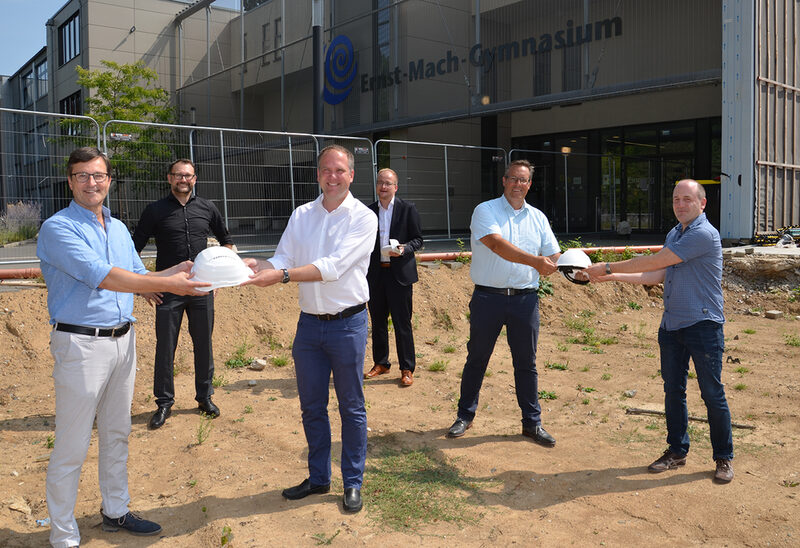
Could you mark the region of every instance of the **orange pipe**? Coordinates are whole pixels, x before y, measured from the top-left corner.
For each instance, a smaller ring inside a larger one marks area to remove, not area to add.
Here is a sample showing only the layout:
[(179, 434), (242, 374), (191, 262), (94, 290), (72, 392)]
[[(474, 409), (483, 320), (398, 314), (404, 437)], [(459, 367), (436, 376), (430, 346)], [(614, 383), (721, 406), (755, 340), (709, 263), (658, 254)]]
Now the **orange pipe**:
[[(588, 254), (601, 251), (621, 253), (627, 250), (636, 253), (641, 253), (648, 251), (655, 253), (661, 250), (663, 246), (658, 245), (652, 246), (614, 246), (602, 247), (582, 248), (581, 250)], [(438, 260), (445, 261), (454, 260), (460, 256), (471, 257), (472, 252), (440, 252), (438, 253), (422, 253), (417, 255), (418, 261), (434, 261)]]
[(627, 250), (636, 253), (642, 253), (648, 251), (655, 253), (659, 252), (663, 246), (661, 245), (653, 245), (651, 246), (612, 246), (604, 247), (582, 248), (581, 250), (588, 254), (600, 251), (619, 253), (622, 253)]
[(0, 280), (5, 279), (18, 279), (37, 278), (41, 276), (41, 270), (38, 268), (24, 268), (22, 269), (0, 269)]

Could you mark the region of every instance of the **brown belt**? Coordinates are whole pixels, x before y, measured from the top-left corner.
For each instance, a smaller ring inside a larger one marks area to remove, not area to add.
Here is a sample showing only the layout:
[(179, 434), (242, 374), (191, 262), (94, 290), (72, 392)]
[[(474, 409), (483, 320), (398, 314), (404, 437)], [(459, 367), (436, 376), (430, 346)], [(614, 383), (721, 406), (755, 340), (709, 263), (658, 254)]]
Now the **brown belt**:
[(381, 268), (389, 268), (391, 267), (391, 263), (389, 262), (380, 262)]

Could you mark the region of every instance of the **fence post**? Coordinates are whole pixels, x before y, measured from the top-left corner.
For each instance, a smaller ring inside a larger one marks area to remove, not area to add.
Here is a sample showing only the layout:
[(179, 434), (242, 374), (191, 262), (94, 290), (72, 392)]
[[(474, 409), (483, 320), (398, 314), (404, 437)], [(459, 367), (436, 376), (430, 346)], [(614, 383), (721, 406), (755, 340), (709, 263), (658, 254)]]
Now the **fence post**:
[(228, 213), (227, 192), (224, 149), (224, 133), (221, 129), (219, 132), (220, 140), (220, 154), (221, 170), (222, 180), (223, 198), (224, 216), (226, 229), (229, 229)]
[(447, 229), (447, 234), (449, 240), (451, 237), (451, 223), (450, 214), (449, 191), (449, 179), (447, 145), (444, 145), (444, 157), (445, 179), (445, 197), (446, 207)]
[(296, 208), (295, 201), (295, 193), (293, 171), (293, 157), (292, 140), (291, 136), (288, 136), (289, 159), (290, 179), (290, 188), (291, 204), (292, 212)]

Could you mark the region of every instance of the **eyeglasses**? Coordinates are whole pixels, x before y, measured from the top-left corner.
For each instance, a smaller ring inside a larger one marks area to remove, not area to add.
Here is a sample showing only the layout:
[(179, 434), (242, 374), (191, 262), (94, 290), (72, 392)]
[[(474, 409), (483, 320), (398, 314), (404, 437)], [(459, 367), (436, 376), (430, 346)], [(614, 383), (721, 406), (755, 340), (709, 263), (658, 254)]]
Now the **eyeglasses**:
[(397, 183), (383, 181), (379, 181), (376, 186), (381, 187), (395, 186), (396, 184)]
[(505, 178), (511, 183), (514, 184), (518, 183), (523, 184), (528, 184), (530, 181), (530, 179), (526, 179), (520, 178), (513, 176), (509, 176)]
[(95, 182), (100, 183), (104, 182), (109, 178), (108, 173), (102, 172), (89, 173), (87, 172), (76, 172), (72, 173), (72, 177), (80, 183), (86, 183), (89, 181), (90, 177), (94, 179)]
[(195, 174), (179, 173), (170, 173), (169, 175), (178, 180), (190, 180), (194, 179), (196, 175)]

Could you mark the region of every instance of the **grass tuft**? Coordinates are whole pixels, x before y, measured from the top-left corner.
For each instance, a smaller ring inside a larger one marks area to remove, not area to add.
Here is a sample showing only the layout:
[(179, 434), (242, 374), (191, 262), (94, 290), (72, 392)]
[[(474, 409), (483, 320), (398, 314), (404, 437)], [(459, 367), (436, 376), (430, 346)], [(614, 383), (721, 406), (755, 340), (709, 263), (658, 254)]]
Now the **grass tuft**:
[(433, 457), (432, 450), (428, 448), (413, 450), (387, 450), (377, 458), (370, 458), (365, 474), (363, 490), (368, 510), (377, 514), (379, 523), (396, 530), (414, 529), (423, 524), (436, 522), (473, 523), (480, 518), (473, 507), (467, 505), (466, 496), (478, 496), (477, 482), (495, 483), (491, 480), (471, 480), (461, 477), (459, 470), (446, 462)]

